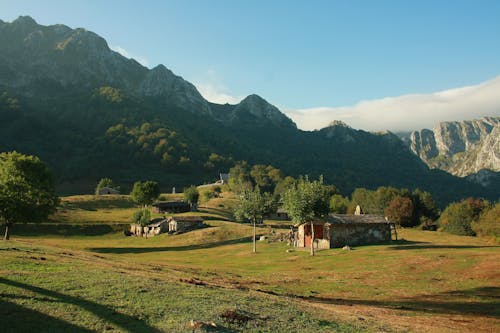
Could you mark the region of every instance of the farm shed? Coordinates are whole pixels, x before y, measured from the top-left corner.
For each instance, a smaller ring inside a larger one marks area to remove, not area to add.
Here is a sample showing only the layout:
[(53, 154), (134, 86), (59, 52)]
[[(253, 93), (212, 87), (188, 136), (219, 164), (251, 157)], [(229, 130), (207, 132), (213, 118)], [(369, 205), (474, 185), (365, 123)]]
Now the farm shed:
[(167, 220), (169, 221), (168, 226), (168, 231), (173, 233), (174, 232), (184, 232), (204, 227), (203, 219), (198, 217), (171, 217)]
[[(362, 245), (387, 241), (391, 241), (391, 223), (386, 220), (383, 216), (373, 215), (359, 215), (333, 214), (326, 218), (313, 222), (314, 234), (314, 247), (318, 249), (325, 249), (341, 247), (348, 245), (352, 246), (357, 245)], [(302, 247), (309, 248), (311, 245), (311, 223), (304, 223), (298, 226), (296, 243), (298, 248)]]
[(188, 203), (181, 201), (160, 201), (162, 202), (157, 202), (152, 204), (152, 211), (155, 213), (178, 213), (187, 212), (191, 211), (191, 207)]

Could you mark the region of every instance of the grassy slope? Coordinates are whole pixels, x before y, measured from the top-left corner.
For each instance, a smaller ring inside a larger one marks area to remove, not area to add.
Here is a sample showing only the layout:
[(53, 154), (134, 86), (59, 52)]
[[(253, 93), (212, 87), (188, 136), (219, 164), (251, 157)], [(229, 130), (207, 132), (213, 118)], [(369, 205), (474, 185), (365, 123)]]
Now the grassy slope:
[[(297, 330), (299, 326), (310, 327), (307, 331), (358, 330), (364, 328), (371, 330), (457, 331), (493, 331), (498, 328), (500, 275), (499, 248), (486, 243), (481, 239), (414, 230), (404, 230), (400, 233), (406, 240), (384, 245), (359, 247), (349, 252), (336, 249), (319, 252), (314, 258), (301, 251), (287, 253), (285, 243), (259, 243), (257, 255), (250, 252), (251, 227), (228, 221), (231, 217), (227, 209), (234, 204), (234, 199), (227, 193), (225, 198), (211, 200), (198, 214), (211, 219), (206, 222), (212, 227), (176, 236), (161, 235), (150, 239), (127, 238), (118, 232), (104, 232), (96, 236), (81, 236), (81, 231), (71, 232), (67, 238), (49, 231), (36, 236), (27, 234), (19, 239), (22, 243), (2, 243), (2, 269), (8, 281), (0, 280), (1, 301), (8, 303), (9, 308), (36, 312), (36, 316), (56, 318), (55, 325), (67, 323), (99, 331), (107, 325), (119, 329), (106, 315), (100, 317), (98, 327), (78, 319), (67, 320), (66, 316), (88, 311), (80, 302), (91, 302), (95, 307), (105, 306), (104, 313), (117, 311), (128, 316), (124, 320), (131, 325), (147, 325), (163, 331), (182, 330), (181, 326), (190, 319), (213, 320), (229, 329), (241, 329), (227, 326), (218, 315), (226, 308), (239, 308), (253, 313), (258, 319), (269, 314), (274, 320), (253, 320), (245, 329), (276, 331)], [(85, 197), (65, 199), (67, 208), (73, 204), (71, 214), (62, 209), (53, 217), (52, 221), (81, 221), (114, 223), (125, 220), (128, 207), (123, 197), (116, 202), (95, 201)], [(44, 292), (38, 292), (40, 299), (10, 297), (21, 290), (32, 292), (29, 287), (15, 283), (40, 286), (51, 291), (70, 296), (83, 295), (68, 315), (65, 311), (45, 310), (44, 305), (53, 305)], [(195, 286), (179, 283), (179, 279), (195, 279), (209, 286)], [(164, 306), (177, 314), (168, 321), (159, 313)], [(268, 227), (259, 228), (259, 233), (268, 233)], [(289, 312), (295, 320), (283, 320)], [(74, 276), (67, 273), (81, 266)], [(313, 322), (306, 319), (313, 310)], [(56, 253), (72, 253), (59, 258)], [(44, 255), (48, 260), (33, 259)], [(135, 302), (145, 306), (137, 308)], [(29, 244), (38, 248), (32, 251)], [(306, 316), (298, 315), (305, 310)], [(345, 323), (336, 327), (338, 321)], [(33, 228), (28, 225), (19, 228)]]

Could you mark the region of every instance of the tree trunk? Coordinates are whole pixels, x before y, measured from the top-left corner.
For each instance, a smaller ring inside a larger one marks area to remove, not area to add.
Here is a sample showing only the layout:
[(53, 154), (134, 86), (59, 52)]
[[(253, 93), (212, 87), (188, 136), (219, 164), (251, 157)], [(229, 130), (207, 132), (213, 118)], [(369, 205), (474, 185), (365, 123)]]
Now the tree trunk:
[(315, 255), (314, 246), (314, 226), (312, 220), (311, 222), (311, 248), (310, 255), (313, 256)]
[(5, 231), (4, 240), (9, 240), (10, 238), (10, 228), (11, 224), (7, 222), (5, 224)]
[(254, 218), (253, 223), (253, 253), (256, 253), (256, 221)]

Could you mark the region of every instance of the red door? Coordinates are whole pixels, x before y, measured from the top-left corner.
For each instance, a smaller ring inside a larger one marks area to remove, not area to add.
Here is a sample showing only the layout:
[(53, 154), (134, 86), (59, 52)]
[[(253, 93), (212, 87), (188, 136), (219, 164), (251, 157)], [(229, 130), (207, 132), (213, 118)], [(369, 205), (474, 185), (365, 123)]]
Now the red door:
[[(305, 226), (304, 224), (304, 246), (306, 247), (310, 247), (311, 245), (311, 228), (310, 224), (306, 224)], [(317, 239), (323, 239), (323, 226), (318, 224), (314, 224), (316, 225), (313, 225), (314, 229), (314, 238)]]

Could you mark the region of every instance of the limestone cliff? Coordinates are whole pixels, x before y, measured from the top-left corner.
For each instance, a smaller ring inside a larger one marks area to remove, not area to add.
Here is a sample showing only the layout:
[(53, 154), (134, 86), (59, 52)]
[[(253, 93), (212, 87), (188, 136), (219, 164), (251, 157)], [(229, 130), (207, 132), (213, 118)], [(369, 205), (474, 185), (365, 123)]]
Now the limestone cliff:
[(477, 120), (458, 122), (444, 122), (439, 124), (432, 130), (424, 129), (420, 131), (412, 132), (410, 136), (410, 149), (432, 168), (438, 168), (462, 177), (475, 174), (482, 170), (489, 170), (495, 172), (500, 172), (500, 117), (486, 117)]

